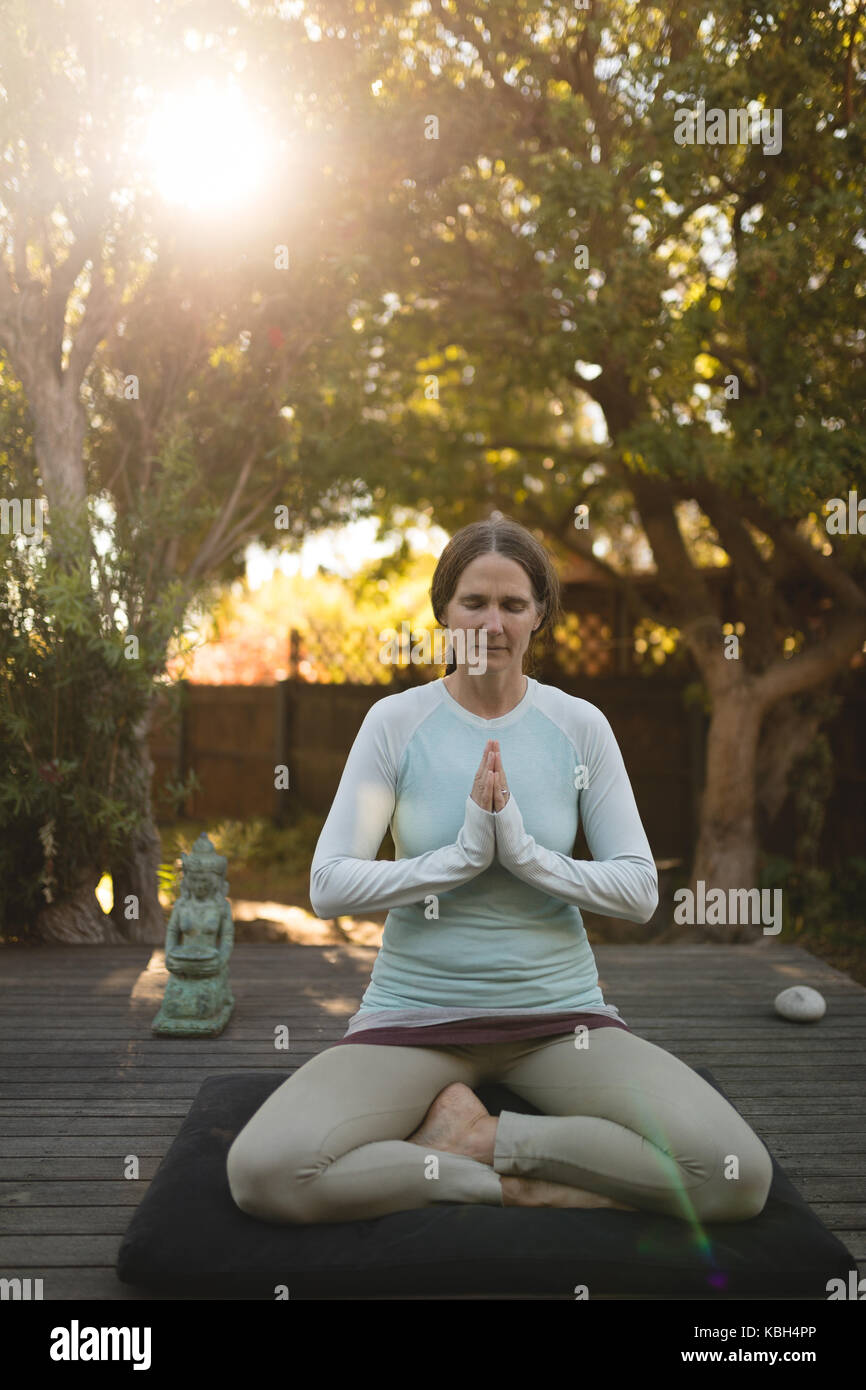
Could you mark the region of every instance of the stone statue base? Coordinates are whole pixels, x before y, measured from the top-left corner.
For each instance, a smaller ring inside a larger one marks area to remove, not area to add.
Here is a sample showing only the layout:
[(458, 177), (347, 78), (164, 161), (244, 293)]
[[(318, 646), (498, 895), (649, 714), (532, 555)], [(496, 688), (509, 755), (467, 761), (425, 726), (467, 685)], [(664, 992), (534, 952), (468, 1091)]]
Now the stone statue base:
[(152, 1033), (170, 1036), (216, 1036), (224, 1030), (231, 1016), (235, 1002), (229, 986), (227, 967), (223, 967), (217, 976), (209, 978), (188, 978), (173, 973), (166, 986), (162, 1004), (152, 1023)]

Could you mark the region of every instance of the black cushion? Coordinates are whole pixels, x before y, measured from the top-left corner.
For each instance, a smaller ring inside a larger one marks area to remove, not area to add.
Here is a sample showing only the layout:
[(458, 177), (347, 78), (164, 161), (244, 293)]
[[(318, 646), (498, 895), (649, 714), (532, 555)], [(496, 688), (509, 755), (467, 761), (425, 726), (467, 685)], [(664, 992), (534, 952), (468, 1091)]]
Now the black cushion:
[[(827, 1298), (827, 1281), (856, 1269), (854, 1258), (810, 1209), (774, 1158), (771, 1192), (761, 1216), (745, 1222), (708, 1224), (701, 1229), (672, 1217), (612, 1210), (500, 1208), (484, 1204), (445, 1203), (366, 1220), (298, 1225), (263, 1222), (240, 1211), (229, 1194), (225, 1158), (234, 1137), (286, 1076), (280, 1072), (260, 1071), (207, 1078), (132, 1219), (119, 1250), (117, 1272), (121, 1281), (167, 1295), (274, 1299), (277, 1286), (287, 1286), (289, 1298), (536, 1296), (574, 1299), (576, 1286), (587, 1286), (589, 1298)], [(479, 1085), (476, 1092), (493, 1115), (504, 1109), (530, 1114), (541, 1113), (502, 1084)], [(693, 1069), (730, 1101), (708, 1068)]]

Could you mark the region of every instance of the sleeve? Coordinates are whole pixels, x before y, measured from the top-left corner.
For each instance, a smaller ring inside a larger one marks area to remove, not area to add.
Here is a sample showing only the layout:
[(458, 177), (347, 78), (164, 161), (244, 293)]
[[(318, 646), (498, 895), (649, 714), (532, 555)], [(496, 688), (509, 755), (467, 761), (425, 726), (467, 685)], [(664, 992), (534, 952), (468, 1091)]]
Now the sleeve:
[(517, 877), (547, 893), (598, 914), (644, 923), (650, 919), (658, 904), (658, 875), (620, 750), (607, 719), (597, 710), (598, 717), (587, 738), (586, 785), (580, 789), (579, 804), (585, 835), (593, 860), (581, 860), (543, 847), (525, 830), (522, 815), (512, 793), (504, 808), (495, 814), (497, 855), (505, 867)]
[(366, 911), (378, 911), (415, 903), (429, 894), (446, 892), (470, 880), (491, 863), (495, 852), (494, 813), (485, 811), (467, 794), (464, 822), (455, 842), (416, 857), (379, 861), (375, 859), (395, 808), (397, 771), (390, 751), (386, 721), (377, 703), (367, 713), (348, 756), (334, 801), (318, 841), (311, 865), (310, 897), (314, 912), (321, 918)]

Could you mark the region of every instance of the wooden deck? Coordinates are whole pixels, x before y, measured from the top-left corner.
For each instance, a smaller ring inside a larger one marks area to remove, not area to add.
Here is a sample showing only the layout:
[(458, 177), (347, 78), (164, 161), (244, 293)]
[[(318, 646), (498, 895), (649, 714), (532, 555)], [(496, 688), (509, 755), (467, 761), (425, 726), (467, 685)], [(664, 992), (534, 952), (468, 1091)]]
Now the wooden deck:
[[(303, 945), (239, 944), (231, 958), (235, 1015), (219, 1040), (155, 1039), (149, 1030), (166, 980), (161, 951), (149, 947), (7, 948), (0, 950), (0, 1276), (43, 1278), (44, 1299), (146, 1299), (117, 1280), (113, 1263), (125, 1228), (206, 1076), (271, 1067), (286, 1075), (341, 1036), (369, 978), (376, 948), (354, 944)], [(866, 1275), (866, 1118), (864, 1072), (866, 989), (798, 947), (782, 946), (769, 939), (745, 946), (595, 946), (603, 992), (637, 1033), (694, 1065), (707, 1065), (830, 1230), (842, 1240)], [(771, 1004), (778, 990), (799, 982), (815, 986), (826, 996), (829, 1011), (817, 1025), (797, 1025), (777, 1018)], [(274, 1027), (283, 1023), (290, 1028), (291, 1052), (274, 1051)], [(124, 1157), (139, 1155), (140, 1179), (124, 1180)]]

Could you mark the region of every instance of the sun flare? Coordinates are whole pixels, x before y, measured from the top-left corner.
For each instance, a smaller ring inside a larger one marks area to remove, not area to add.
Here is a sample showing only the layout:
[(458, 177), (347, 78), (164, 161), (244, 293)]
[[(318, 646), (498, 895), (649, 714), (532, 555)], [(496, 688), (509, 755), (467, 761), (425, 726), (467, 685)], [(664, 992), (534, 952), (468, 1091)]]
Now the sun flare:
[(153, 185), (167, 202), (182, 204), (194, 210), (217, 210), (236, 205), (239, 200), (252, 195), (262, 186), (272, 153), (268, 133), (256, 120), (236, 86), (220, 90), (209, 80), (202, 80), (191, 93), (168, 94), (148, 122), (144, 152), (152, 171)]

